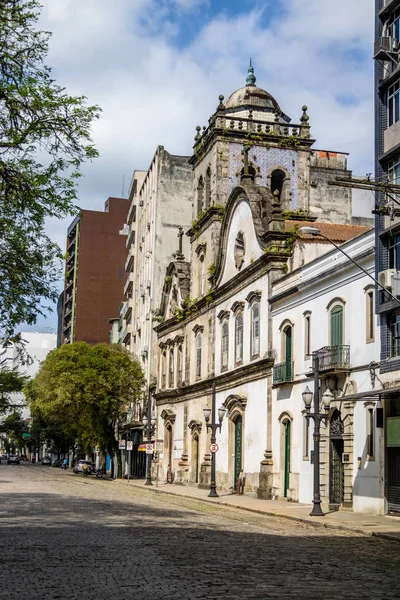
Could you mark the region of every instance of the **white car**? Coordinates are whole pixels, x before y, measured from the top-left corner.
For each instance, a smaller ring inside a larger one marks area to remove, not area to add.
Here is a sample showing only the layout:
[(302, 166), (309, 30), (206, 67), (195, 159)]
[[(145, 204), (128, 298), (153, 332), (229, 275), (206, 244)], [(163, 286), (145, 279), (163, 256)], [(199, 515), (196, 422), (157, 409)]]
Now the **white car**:
[(93, 464), (88, 460), (82, 459), (78, 461), (78, 463), (74, 466), (73, 471), (75, 473), (83, 472), (88, 469), (92, 469), (93, 468)]

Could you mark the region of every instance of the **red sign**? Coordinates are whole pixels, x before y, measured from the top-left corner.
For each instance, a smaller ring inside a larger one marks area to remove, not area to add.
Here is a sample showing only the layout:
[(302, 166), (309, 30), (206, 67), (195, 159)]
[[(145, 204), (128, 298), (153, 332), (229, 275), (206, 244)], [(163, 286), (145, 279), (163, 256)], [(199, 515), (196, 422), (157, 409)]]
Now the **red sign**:
[(216, 453), (219, 449), (219, 448), (218, 444), (214, 443), (212, 443), (209, 448), (211, 453)]

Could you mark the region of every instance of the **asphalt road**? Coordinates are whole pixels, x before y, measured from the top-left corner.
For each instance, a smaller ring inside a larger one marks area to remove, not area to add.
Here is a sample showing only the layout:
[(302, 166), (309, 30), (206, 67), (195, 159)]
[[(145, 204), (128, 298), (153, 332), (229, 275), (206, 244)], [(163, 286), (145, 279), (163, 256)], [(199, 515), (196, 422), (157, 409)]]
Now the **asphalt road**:
[(50, 467), (27, 464), (7, 466), (3, 460), (0, 470), (0, 598), (10, 600), (111, 600), (274, 599), (379, 599), (400, 598), (400, 544), (393, 542), (250, 513), (188, 499), (158, 494), (114, 482), (82, 477)]

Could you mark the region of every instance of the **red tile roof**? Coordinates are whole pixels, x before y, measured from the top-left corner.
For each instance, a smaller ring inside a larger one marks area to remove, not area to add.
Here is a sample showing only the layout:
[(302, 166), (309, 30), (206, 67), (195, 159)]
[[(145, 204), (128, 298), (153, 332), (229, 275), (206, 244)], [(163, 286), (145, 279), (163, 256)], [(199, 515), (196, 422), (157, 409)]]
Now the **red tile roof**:
[[(285, 231), (292, 231), (296, 225), (299, 228), (307, 226), (308, 227), (312, 226), (320, 230), (322, 234), (329, 238), (331, 240), (337, 243), (343, 243), (363, 233), (372, 229), (371, 227), (339, 224), (324, 223), (320, 222), (299, 221), (285, 220)], [(310, 234), (301, 234), (302, 239), (309, 241), (313, 240), (318, 243), (329, 243), (322, 238), (319, 238)]]

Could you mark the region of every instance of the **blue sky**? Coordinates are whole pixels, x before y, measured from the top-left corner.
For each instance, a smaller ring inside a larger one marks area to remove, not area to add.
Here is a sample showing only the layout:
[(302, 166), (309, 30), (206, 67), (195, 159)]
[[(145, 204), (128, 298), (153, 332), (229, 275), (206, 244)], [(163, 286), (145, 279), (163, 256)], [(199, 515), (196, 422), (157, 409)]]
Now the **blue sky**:
[[(349, 165), (358, 176), (373, 171), (373, 0), (202, 0), (65, 0), (42, 0), (43, 12), (40, 25), (53, 32), (48, 61), (58, 82), (66, 87), (69, 93), (87, 96), (90, 103), (99, 105), (103, 108), (102, 119), (94, 126), (93, 139), (100, 152), (100, 158), (86, 166), (80, 184), (81, 207), (102, 211), (106, 197), (121, 194), (123, 179), (126, 194), (134, 169), (147, 169), (158, 144), (163, 145), (170, 153), (191, 154), (196, 125), (204, 125), (217, 106), (220, 92), (226, 97), (244, 85), (249, 57), (253, 59), (258, 85), (271, 93), (295, 123), (300, 118), (302, 104), (308, 105), (312, 134), (317, 140), (315, 147), (350, 152)], [(52, 235), (63, 247), (68, 222), (54, 221), (48, 224)], [(37, 323), (36, 329), (56, 325), (55, 315)]]

